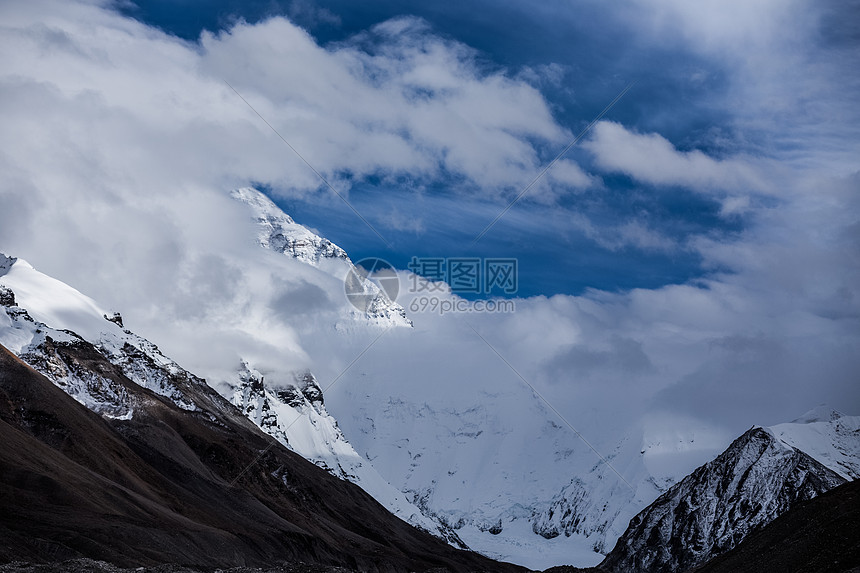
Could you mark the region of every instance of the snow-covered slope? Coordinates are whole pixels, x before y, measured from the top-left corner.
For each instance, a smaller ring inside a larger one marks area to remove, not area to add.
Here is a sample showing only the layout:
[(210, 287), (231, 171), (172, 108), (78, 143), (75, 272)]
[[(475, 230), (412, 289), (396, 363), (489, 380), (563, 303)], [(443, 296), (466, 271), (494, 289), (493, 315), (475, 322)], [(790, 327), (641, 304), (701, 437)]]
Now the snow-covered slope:
[[(560, 564), (595, 565), (604, 557), (593, 548), (612, 543), (632, 516), (661, 493), (652, 483), (639, 479), (644, 471), (640, 453), (641, 435), (617, 445), (612, 437), (589, 433), (597, 448), (637, 491), (632, 491), (570, 428), (563, 424), (533, 392), (497, 360), (463, 362), (446, 358), (467, 355), (485, 356), (488, 350), (478, 338), (464, 346), (461, 336), (446, 336), (446, 330), (435, 331), (422, 320), (413, 328), (383, 338), (385, 360), (359, 361), (327, 395), (328, 410), (334, 413), (351, 444), (371, 462), (377, 470), (428, 515), (452, 527), (470, 548), (537, 569)], [(578, 478), (583, 486), (582, 507), (588, 507), (588, 522), (568, 535), (542, 530), (538, 523), (570, 481)], [(425, 346), (432, 335), (432, 347)]]
[[(588, 539), (592, 551), (605, 554), (624, 530), (630, 519), (643, 504), (663, 492), (651, 479), (638, 453), (638, 442), (631, 438), (623, 440), (615, 450), (609, 453), (608, 464), (596, 464), (586, 472), (579, 473), (538, 512), (532, 517), (532, 529), (534, 533), (549, 539), (562, 536)], [(624, 472), (624, 481), (616, 475), (613, 467)]]
[(847, 416), (826, 406), (821, 406), (812, 410), (790, 423), (776, 425), (768, 428), (782, 442), (808, 454), (827, 467), (847, 479), (852, 480), (860, 478), (860, 416)]
[(326, 410), (322, 391), (310, 371), (296, 372), (288, 380), (273, 380), (252, 367), (247, 361), (243, 361), (234, 384), (234, 393), (230, 401), (264, 431), (277, 439), (284, 445), (336, 476), (359, 485), (390, 511), (415, 526), (444, 538), (453, 544), (464, 546), (452, 530), (423, 515), (418, 508), (407, 500), (404, 494), (385, 481), (367, 460), (358, 454), (344, 436), (335, 420)]
[(846, 482), (844, 478), (809, 455), (788, 445), (774, 434), (772, 429), (754, 427), (733, 442), (730, 447), (713, 461), (702, 466), (673, 487), (631, 520), (630, 525), (602, 565), (607, 570), (619, 573), (646, 571), (660, 573), (687, 571), (734, 547), (752, 531), (768, 523), (791, 508), (797, 502), (809, 499)]
[(34, 320), (54, 327), (73, 331), (83, 337), (92, 340), (98, 340), (104, 333), (123, 334), (122, 327), (104, 318), (109, 314), (94, 301), (62, 282), (36, 271), (27, 261), (0, 254), (0, 283), (12, 292), (18, 305), (27, 310)]
[(121, 327), (121, 317), (115, 313), (106, 313), (96, 302), (69, 286), (37, 271), (25, 261), (0, 255), (0, 286), (4, 312), (0, 314), (0, 343), (40, 371), (77, 400), (96, 412), (111, 416), (130, 418), (134, 407), (115, 391), (107, 377), (94, 377), (89, 370), (67, 362), (57, 350), (63, 345), (74, 346), (85, 340), (92, 344), (129, 378), (136, 383), (167, 398), (186, 411), (200, 409), (195, 402), (216, 393), (203, 380), (186, 371), (161, 353), (157, 346)]

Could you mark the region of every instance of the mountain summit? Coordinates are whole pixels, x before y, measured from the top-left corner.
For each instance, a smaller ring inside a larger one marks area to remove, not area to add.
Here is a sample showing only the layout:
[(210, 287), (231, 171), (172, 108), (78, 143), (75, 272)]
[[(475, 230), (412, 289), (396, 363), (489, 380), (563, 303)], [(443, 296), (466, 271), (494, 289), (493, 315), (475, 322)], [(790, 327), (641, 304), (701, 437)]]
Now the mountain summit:
[(320, 268), (344, 281), (348, 280), (359, 281), (358, 287), (364, 290), (366, 302), (364, 312), (367, 319), (385, 326), (412, 326), (403, 307), (388, 297), (376, 284), (366, 278), (360, 273), (351, 272), (355, 267), (345, 251), (327, 239), (319, 236), (296, 222), (263, 193), (251, 187), (246, 187), (233, 190), (231, 196), (249, 207), (258, 227), (257, 239), (260, 246)]

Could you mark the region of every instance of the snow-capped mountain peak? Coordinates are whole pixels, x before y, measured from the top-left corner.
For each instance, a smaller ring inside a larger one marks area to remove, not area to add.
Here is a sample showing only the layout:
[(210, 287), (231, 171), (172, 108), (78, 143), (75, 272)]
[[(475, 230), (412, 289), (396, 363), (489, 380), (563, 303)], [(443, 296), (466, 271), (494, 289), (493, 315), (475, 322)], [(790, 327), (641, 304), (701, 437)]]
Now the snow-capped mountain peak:
[(805, 413), (789, 423), (792, 424), (804, 424), (822, 422), (828, 423), (833, 422), (844, 416), (842, 413), (824, 404), (822, 404)]
[(319, 236), (296, 222), (262, 193), (250, 187), (236, 189), (231, 192), (232, 197), (248, 205), (252, 211), (259, 226), (258, 242), (265, 248), (284, 253), (309, 264), (318, 265), (321, 260), (334, 258), (348, 261), (347, 253), (341, 248), (325, 238)]
[[(251, 187), (245, 187), (231, 191), (231, 197), (247, 205), (250, 209), (258, 226), (257, 242), (264, 248), (280, 253), (321, 269), (342, 281), (360, 281), (359, 289), (367, 295), (360, 298), (364, 303), (357, 313), (375, 323), (394, 326), (413, 326), (403, 307), (388, 297), (384, 291), (355, 268), (346, 251), (329, 240), (316, 234), (296, 222), (263, 193)], [(349, 288), (356, 288), (352, 283)]]
[(122, 329), (117, 325), (106, 320), (104, 315), (112, 315), (98, 305), (94, 300), (62, 282), (37, 271), (26, 260), (0, 255), (0, 283), (12, 291), (19, 306), (25, 308), (33, 319), (56, 328), (70, 330), (89, 340), (98, 340), (103, 333), (122, 334)]
[(791, 422), (773, 426), (768, 429), (779, 441), (791, 447), (805, 452), (827, 467), (843, 477), (852, 480), (860, 478), (860, 416), (847, 416), (827, 406), (819, 406)]

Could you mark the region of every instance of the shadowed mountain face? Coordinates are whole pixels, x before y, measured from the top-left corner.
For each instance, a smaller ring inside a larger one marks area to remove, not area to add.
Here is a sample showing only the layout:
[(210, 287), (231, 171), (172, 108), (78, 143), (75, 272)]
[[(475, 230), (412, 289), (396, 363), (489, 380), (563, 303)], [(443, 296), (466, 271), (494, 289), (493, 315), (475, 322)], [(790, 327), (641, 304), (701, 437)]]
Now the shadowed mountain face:
[(0, 563), (18, 559), (41, 562), (89, 557), (128, 567), (168, 563), (198, 567), (264, 566), (285, 561), (341, 566), (364, 571), (417, 571), (440, 568), (456, 571), (520, 571), (516, 566), (494, 562), (473, 553), (460, 551), (396, 518), (356, 486), (336, 478), (274, 442), (213, 391), (195, 402), (209, 406), (192, 411), (179, 408), (173, 402), (133, 383), (92, 346), (82, 341), (71, 344), (55, 344), (50, 350), (64, 362), (108, 380), (136, 406), (132, 419), (110, 419), (94, 414), (0, 345)]
[(838, 487), (814, 499), (801, 503), (760, 530), (753, 533), (733, 550), (713, 560), (694, 572), (698, 573), (758, 573), (813, 572), (819, 573), (834, 572), (860, 572), (860, 482), (854, 481)]

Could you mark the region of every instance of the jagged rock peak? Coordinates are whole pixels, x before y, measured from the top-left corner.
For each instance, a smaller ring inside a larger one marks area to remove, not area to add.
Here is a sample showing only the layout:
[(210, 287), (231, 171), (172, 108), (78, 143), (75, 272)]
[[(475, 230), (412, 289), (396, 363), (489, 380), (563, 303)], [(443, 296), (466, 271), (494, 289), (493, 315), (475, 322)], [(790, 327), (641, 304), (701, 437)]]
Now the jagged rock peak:
[(14, 265), (18, 258), (8, 256), (1, 252), (0, 253), (0, 276), (5, 275), (9, 270)]
[(324, 404), (323, 393), (314, 376), (308, 369), (304, 371), (295, 373), (295, 378), (298, 386), (301, 390), (302, 394), (313, 404)]
[(274, 379), (267, 382), (265, 376), (260, 371), (253, 368), (247, 360), (242, 358), (239, 369), (239, 383), (236, 389), (234, 404), (248, 408), (248, 402), (252, 400), (260, 401), (260, 406), (266, 410), (270, 409), (269, 400), (274, 399), (293, 408), (302, 408), (309, 405), (318, 410), (324, 406), (324, 400), (323, 393), (314, 376), (310, 370), (302, 370), (294, 372), (285, 380)]
[(114, 312), (111, 314), (106, 314), (103, 315), (105, 319), (117, 325), (121, 328), (124, 328), (123, 321), (122, 317), (120, 312)]
[(0, 306), (8, 307), (12, 307), (17, 306), (14, 293), (11, 289), (3, 285), (0, 285)]
[(264, 377), (262, 373), (252, 367), (247, 360), (242, 359), (240, 363), (239, 372), (240, 386), (245, 387), (256, 393), (262, 393), (264, 389)]
[(349, 261), (348, 255), (344, 250), (327, 239), (319, 236), (297, 223), (264, 194), (253, 188), (247, 187), (234, 190), (230, 193), (232, 197), (248, 205), (254, 214), (259, 227), (258, 242), (265, 248), (288, 255), (316, 266), (322, 259), (333, 258)]

